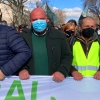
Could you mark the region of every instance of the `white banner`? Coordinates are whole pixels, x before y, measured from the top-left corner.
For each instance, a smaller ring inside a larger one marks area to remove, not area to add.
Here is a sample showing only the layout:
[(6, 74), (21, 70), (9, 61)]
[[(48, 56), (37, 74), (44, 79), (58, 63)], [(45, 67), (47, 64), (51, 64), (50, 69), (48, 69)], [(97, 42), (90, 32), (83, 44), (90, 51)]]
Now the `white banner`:
[(100, 81), (98, 80), (93, 79), (93, 77), (84, 78), (82, 81), (76, 81), (71, 77), (67, 78), (62, 82), (58, 83), (53, 81), (52, 78), (52, 76), (31, 76), (30, 79), (26, 80), (20, 80), (17, 76), (13, 76), (8, 78), (7, 77), (4, 81), (0, 81), (0, 100), (100, 100)]

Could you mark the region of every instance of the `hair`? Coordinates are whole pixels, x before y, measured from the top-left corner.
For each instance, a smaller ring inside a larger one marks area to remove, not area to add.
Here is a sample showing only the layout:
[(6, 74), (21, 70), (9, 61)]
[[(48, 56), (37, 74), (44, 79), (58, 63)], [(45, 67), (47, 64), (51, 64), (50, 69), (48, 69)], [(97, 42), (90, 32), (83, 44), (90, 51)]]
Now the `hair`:
[(4, 25), (8, 25), (6, 20), (2, 20), (1, 22), (0, 20), (0, 24)]
[(93, 18), (94, 17), (89, 16), (82, 18), (79, 22), (79, 26), (82, 26), (84, 18), (85, 19), (91, 20), (91, 19), (95, 21)]
[(60, 25), (63, 27), (65, 24)]
[(74, 27), (74, 33), (76, 33), (76, 29), (74, 23), (70, 22), (67, 23), (63, 26), (62, 31), (64, 32), (72, 26)]
[(26, 25), (24, 24), (22, 24), (18, 26), (19, 31), (21, 29), (27, 28), (26, 27)]
[(74, 20), (72, 19), (67, 22), (67, 23), (71, 22), (74, 23), (75, 26), (77, 26), (77, 22)]

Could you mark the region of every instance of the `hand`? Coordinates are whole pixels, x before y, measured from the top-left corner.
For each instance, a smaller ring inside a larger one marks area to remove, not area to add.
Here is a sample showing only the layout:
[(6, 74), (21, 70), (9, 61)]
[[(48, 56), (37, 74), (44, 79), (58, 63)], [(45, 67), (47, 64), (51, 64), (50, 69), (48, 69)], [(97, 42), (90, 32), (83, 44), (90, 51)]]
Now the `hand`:
[(77, 71), (73, 71), (72, 74), (72, 75), (75, 81), (76, 80), (79, 81), (77, 80), (82, 80), (83, 78), (82, 74)]
[(94, 76), (95, 79), (100, 80), (100, 71), (97, 71)]
[(0, 71), (0, 80), (2, 80), (6, 77), (5, 76), (1, 70)]
[(53, 80), (57, 82), (59, 82), (63, 81), (65, 77), (64, 76), (63, 74), (59, 72), (55, 72), (53, 75)]
[(29, 72), (25, 69), (19, 72), (19, 77), (21, 80), (25, 80), (30, 78)]

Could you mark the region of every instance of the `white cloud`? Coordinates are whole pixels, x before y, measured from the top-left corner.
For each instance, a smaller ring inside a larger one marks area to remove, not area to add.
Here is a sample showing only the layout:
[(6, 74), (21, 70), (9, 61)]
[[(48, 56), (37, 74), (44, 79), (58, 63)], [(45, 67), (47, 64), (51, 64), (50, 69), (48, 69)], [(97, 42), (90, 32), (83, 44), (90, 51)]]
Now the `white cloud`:
[(67, 8), (63, 9), (65, 12), (68, 18), (69, 17), (73, 17), (77, 18), (80, 17), (82, 10), (82, 9), (77, 7), (75, 8)]
[(57, 10), (59, 8), (53, 7), (53, 10)]
[[(81, 8), (77, 7), (73, 8), (67, 8), (63, 9), (63, 10), (67, 16), (68, 17), (66, 18), (71, 17), (79, 18), (81, 14), (82, 10)], [(53, 7), (53, 10), (56, 10), (60, 8)]]
[(29, 0), (26, 2), (34, 2), (34, 3), (38, 1), (42, 1), (40, 0)]
[[(65, 8), (62, 10), (66, 12), (65, 13), (67, 16), (67, 18), (74, 18), (72, 17), (76, 18), (79, 18), (81, 14), (82, 10), (81, 8), (77, 7), (73, 8)], [(24, 4), (31, 10), (35, 7), (36, 7), (35, 3), (38, 1), (42, 1), (40, 0), (29, 0)], [(52, 10), (56, 10), (60, 8), (55, 7), (50, 7), (54, 9)]]

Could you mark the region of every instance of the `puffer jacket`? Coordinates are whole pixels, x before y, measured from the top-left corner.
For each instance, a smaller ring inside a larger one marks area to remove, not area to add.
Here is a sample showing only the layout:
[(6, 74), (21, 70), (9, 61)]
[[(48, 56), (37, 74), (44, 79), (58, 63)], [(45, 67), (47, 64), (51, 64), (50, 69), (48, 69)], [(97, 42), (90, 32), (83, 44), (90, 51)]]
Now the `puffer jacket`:
[(29, 48), (26, 44), (22, 37), (19, 34), (14, 28), (4, 25), (0, 25), (0, 70), (5, 74), (3, 75), (8, 76), (14, 74), (17, 70), (21, 68), (24, 63), (28, 61), (27, 60), (31, 57), (31, 52)]

